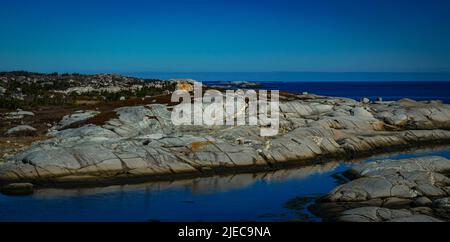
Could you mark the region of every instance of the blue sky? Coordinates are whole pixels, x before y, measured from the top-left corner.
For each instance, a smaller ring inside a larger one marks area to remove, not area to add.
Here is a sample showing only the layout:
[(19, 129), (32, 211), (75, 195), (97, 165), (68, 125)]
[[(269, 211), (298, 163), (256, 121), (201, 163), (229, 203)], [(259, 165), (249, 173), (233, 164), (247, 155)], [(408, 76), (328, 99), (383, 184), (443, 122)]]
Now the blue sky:
[(122, 1), (48, 0), (33, 1), (17, 0), (0, 0), (0, 70), (16, 70), (21, 69), (35, 71), (86, 72), (201, 71), (402, 71), (450, 71), (450, 0), (397, 1), (371, 0), (261, 1), (208, 1), (190, 0), (139, 1), (135, 0)]

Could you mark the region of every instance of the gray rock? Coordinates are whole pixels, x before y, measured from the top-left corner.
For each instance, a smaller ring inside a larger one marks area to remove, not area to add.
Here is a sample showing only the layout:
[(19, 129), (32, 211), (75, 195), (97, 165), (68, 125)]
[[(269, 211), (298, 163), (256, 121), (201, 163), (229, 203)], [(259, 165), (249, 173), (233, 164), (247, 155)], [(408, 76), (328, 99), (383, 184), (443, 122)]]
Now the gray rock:
[(433, 172), (444, 173), (450, 170), (450, 161), (442, 157), (434, 156), (432, 157), (423, 157), (406, 159), (394, 160), (380, 160), (354, 166), (351, 169), (351, 173), (360, 176), (384, 176), (397, 173), (398, 172), (405, 172), (420, 171)]
[(38, 130), (28, 125), (20, 125), (13, 128), (9, 129), (6, 131), (6, 135), (13, 135), (23, 133), (30, 132), (32, 133), (37, 131)]
[(373, 114), (368, 111), (365, 108), (361, 107), (356, 107), (352, 109), (351, 108), (350, 112), (352, 115), (360, 118), (367, 119), (374, 119)]
[(417, 207), (429, 206), (433, 203), (432, 202), (429, 198), (425, 197), (419, 197), (414, 200), (413, 205)]
[(6, 113), (5, 119), (21, 119), (25, 117), (26, 116), (34, 116), (34, 113), (29, 111), (26, 111), (19, 109), (15, 112), (12, 112)]
[(441, 220), (427, 215), (421, 214), (414, 214), (413, 212), (403, 209), (398, 210), (394, 209), (390, 209), (377, 207), (361, 207), (359, 208), (351, 209), (344, 212), (337, 218), (338, 221), (345, 222), (442, 222)]
[(405, 217), (395, 218), (388, 221), (389, 222), (443, 222), (442, 220), (435, 218), (431, 216), (420, 214), (416, 214), (411, 216)]
[(413, 200), (409, 199), (394, 197), (390, 197), (388, 198), (387, 198), (383, 201), (382, 206), (388, 208), (398, 209), (402, 208), (407, 207), (413, 202), (411, 201)]
[(441, 188), (450, 184), (450, 179), (436, 172), (448, 171), (450, 165), (450, 161), (442, 157), (422, 157), (418, 158), (395, 160), (381, 160), (354, 166), (349, 172), (358, 178), (338, 187), (331, 192), (327, 198), (331, 201), (362, 201), (377, 198), (395, 197), (400, 198), (412, 198), (420, 196), (442, 196), (446, 194)]
[[(340, 201), (344, 202), (353, 201), (363, 201), (375, 198), (387, 197), (391, 196), (391, 190), (394, 186), (387, 179), (380, 177), (363, 177), (350, 182), (343, 185), (339, 186), (332, 191), (329, 197), (328, 197), (330, 201)], [(405, 197), (410, 197), (409, 195)]]
[(100, 113), (101, 112), (89, 110), (86, 111), (80, 110), (72, 114), (64, 116), (60, 122), (56, 126), (52, 128), (52, 131), (63, 129), (75, 123), (89, 119)]
[(345, 211), (340, 214), (337, 220), (341, 222), (380, 222), (407, 217), (414, 215), (410, 211), (406, 210), (394, 210), (385, 208), (375, 207), (359, 207), (361, 208), (356, 208)]
[[(313, 211), (325, 210), (325, 217), (337, 217), (339, 221), (356, 221), (379, 222), (383, 221), (398, 222), (437, 222), (450, 217), (448, 197), (435, 199), (435, 197), (442, 197), (447, 195), (447, 188), (450, 183), (450, 179), (439, 172), (445, 173), (449, 172), (450, 161), (442, 157), (433, 156), (396, 160), (380, 160), (356, 165), (345, 173), (353, 180), (337, 187), (315, 205)], [(433, 202), (427, 197), (433, 197)]]
[(443, 198), (437, 199), (433, 201), (433, 205), (434, 207), (443, 208), (450, 208), (450, 197), (447, 197)]

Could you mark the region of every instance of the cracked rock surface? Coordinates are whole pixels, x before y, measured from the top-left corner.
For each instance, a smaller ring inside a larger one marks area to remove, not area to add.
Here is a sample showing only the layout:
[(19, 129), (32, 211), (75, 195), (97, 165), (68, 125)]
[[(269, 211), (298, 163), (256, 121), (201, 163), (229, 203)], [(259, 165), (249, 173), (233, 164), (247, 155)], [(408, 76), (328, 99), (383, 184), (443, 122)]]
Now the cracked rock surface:
[[(234, 171), (240, 169), (248, 171), (257, 167), (276, 167), (288, 163), (303, 164), (314, 162), (323, 158), (349, 157), (419, 144), (448, 143), (450, 139), (450, 106), (439, 102), (418, 102), (407, 99), (395, 102), (361, 103), (352, 99), (320, 96), (305, 94), (305, 95), (280, 96), (280, 131), (277, 136), (263, 137), (259, 136), (260, 126), (174, 126), (171, 121), (171, 107), (164, 104), (153, 104), (137, 106), (122, 107), (115, 110), (117, 116), (100, 125), (89, 124), (78, 128), (63, 129), (64, 124), (94, 116), (96, 112), (86, 112), (69, 116), (61, 122), (61, 129), (52, 131), (48, 140), (37, 142), (27, 149), (0, 165), (0, 185), (16, 182), (30, 182), (35, 184), (94, 181), (135, 177), (156, 177), (190, 174), (195, 176), (207, 173)], [(386, 169), (385, 176), (364, 176), (356, 182), (360, 190), (350, 191), (341, 188), (341, 195), (336, 195), (336, 200), (360, 200), (394, 195), (400, 198), (414, 198), (420, 195), (431, 196), (442, 196), (445, 191), (440, 185), (448, 182), (446, 177), (438, 173), (443, 163), (439, 157), (430, 167), (424, 166), (422, 170), (413, 169), (414, 165), (399, 172), (393, 168)], [(367, 167), (365, 173), (378, 173), (383, 172)]]
[(450, 217), (449, 201), (450, 191), (450, 180), (447, 176), (450, 172), (450, 160), (442, 157), (432, 156), (397, 160), (383, 160), (357, 165), (343, 174), (354, 180), (337, 187), (311, 207), (311, 210), (320, 216), (330, 220), (358, 222), (362, 221), (373, 222), (390, 221), (413, 222), (422, 222), (448, 221)]

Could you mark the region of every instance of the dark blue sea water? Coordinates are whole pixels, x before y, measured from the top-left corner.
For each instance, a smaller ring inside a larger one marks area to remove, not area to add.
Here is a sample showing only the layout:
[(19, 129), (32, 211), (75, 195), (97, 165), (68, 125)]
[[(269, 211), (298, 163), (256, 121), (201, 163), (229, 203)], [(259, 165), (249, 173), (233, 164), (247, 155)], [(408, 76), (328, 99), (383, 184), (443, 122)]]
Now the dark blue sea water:
[(249, 81), (262, 83), (264, 89), (273, 90), (282, 90), (301, 93), (306, 92), (321, 95), (335, 96), (352, 98), (358, 100), (364, 97), (369, 98), (373, 100), (381, 96), (385, 100), (397, 100), (403, 98), (409, 98), (421, 101), (424, 100), (441, 100), (446, 103), (450, 103), (450, 73), (363, 73), (347, 73), (343, 72), (337, 73), (289, 72), (201, 72), (179, 73), (151, 72), (147, 73), (128, 73), (129, 75), (147, 78), (172, 79), (175, 78), (191, 78), (212, 85), (222, 84), (229, 81)]
[[(419, 101), (436, 100), (440, 100), (448, 104), (450, 103), (450, 82), (422, 82), (377, 82), (372, 82), (262, 82), (262, 89), (273, 90), (281, 90), (299, 93), (306, 92), (321, 95), (329, 96), (346, 97), (358, 100), (366, 97), (372, 100), (376, 100), (379, 97), (386, 101), (393, 101), (405, 98), (410, 98)], [(205, 82), (214, 85), (221, 84), (218, 82)]]
[(191, 78), (200, 81), (244, 81), (267, 82), (350, 82), (354, 81), (367, 82), (381, 82), (394, 82), (401, 81), (405, 82), (416, 81), (450, 81), (450, 72), (416, 72), (414, 73), (408, 72), (326, 72), (142, 72), (138, 73), (123, 73), (121, 74), (145, 78), (171, 79), (180, 78)]
[(441, 155), (450, 159), (450, 148), (441, 149), (406, 152), (374, 157), (360, 161), (351, 161), (330, 162), (325, 164), (292, 169), (288, 169), (270, 173), (260, 173), (210, 177), (169, 182), (157, 182), (135, 185), (127, 185), (98, 188), (70, 189), (50, 189), (38, 190), (34, 195), (21, 197), (0, 195), (0, 221), (152, 221), (156, 220), (161, 221), (286, 221), (290, 220), (313, 221), (321, 221), (307, 211), (306, 207), (295, 210), (286, 208), (285, 204), (293, 198), (300, 197), (313, 199), (328, 192), (336, 186), (339, 182), (334, 175), (347, 169), (356, 162), (369, 162), (376, 159), (387, 158), (395, 159), (428, 155)]

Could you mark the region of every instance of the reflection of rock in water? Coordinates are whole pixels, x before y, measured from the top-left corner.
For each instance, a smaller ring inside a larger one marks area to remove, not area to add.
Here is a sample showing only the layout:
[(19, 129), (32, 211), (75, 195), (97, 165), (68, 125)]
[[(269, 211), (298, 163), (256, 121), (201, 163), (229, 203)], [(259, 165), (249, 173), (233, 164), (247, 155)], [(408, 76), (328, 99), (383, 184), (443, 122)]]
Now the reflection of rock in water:
[(314, 197), (295, 197), (284, 204), (284, 207), (288, 209), (295, 210), (301, 210), (306, 208), (306, 204), (307, 205), (315, 199)]
[(314, 221), (314, 218), (307, 208), (309, 205), (313, 204), (316, 199), (316, 196), (307, 196), (303, 197), (296, 197), (286, 202), (283, 206), (288, 211), (281, 213), (272, 213), (262, 214), (258, 216), (258, 218), (265, 219), (279, 219), (283, 221)]
[(240, 174), (229, 176), (218, 176), (207, 178), (192, 179), (192, 188), (193, 192), (200, 193), (209, 192), (224, 191), (241, 188), (249, 186), (258, 181), (275, 182), (281, 182), (296, 179), (303, 179), (313, 174), (327, 172), (337, 167), (338, 163), (336, 162), (329, 162), (324, 164), (307, 166), (299, 168), (278, 170), (271, 172)]
[(105, 187), (89, 188), (65, 189), (40, 189), (35, 192), (34, 196), (42, 198), (46, 197), (50, 198), (58, 196), (82, 196), (106, 193), (145, 190), (150, 192), (171, 189), (191, 189), (193, 193), (201, 193), (220, 192), (247, 187), (258, 181), (275, 182), (281, 182), (296, 179), (302, 179), (314, 174), (327, 172), (336, 168), (339, 162), (329, 162), (324, 164), (314, 165), (290, 169), (278, 170), (271, 172), (249, 173), (221, 176), (206, 177), (200, 178), (160, 182), (153, 182), (140, 184), (124, 185), (118, 185)]
[(319, 174), (331, 171), (336, 168), (339, 164), (339, 162), (327, 162), (327, 163), (316, 165), (307, 166), (299, 168), (294, 169), (290, 169), (278, 170), (271, 173), (267, 173), (264, 177), (265, 180), (270, 181), (279, 182), (292, 179), (302, 179), (307, 177), (313, 174), (317, 173)]
[(348, 178), (344, 176), (342, 172), (335, 172), (337, 173), (333, 173), (331, 176), (338, 185), (344, 184), (348, 182), (349, 180)]
[(287, 209), (295, 211), (294, 212), (294, 216), (293, 220), (296, 221), (309, 221), (313, 218), (307, 208), (310, 205), (315, 201), (316, 197), (312, 196), (307, 196), (305, 197), (296, 197), (286, 202), (283, 207)]

